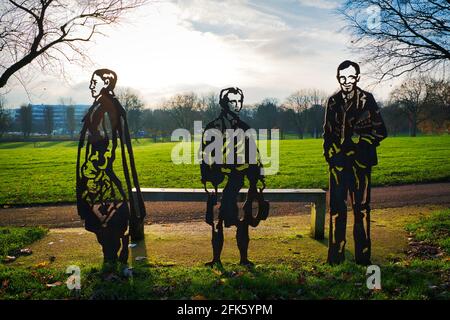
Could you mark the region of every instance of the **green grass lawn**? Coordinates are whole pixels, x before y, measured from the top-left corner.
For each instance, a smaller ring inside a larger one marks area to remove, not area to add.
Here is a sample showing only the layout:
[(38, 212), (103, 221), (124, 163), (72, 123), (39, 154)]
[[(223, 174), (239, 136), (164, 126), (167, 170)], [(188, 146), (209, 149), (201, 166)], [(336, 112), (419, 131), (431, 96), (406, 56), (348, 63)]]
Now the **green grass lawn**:
[[(7, 204), (11, 205), (40, 203), (75, 202), (75, 186), (76, 142), (40, 142), (36, 148), (33, 143), (0, 143), (0, 205)], [(379, 165), (373, 169), (373, 185), (389, 185), (443, 181), (450, 181), (450, 136), (414, 137), (387, 138), (379, 148)], [(280, 142), (280, 169), (277, 175), (267, 177), (268, 188), (328, 188), (327, 166), (322, 155), (322, 139), (306, 139), (304, 140), (284, 140)], [(146, 139), (134, 144), (135, 155), (141, 187), (201, 187), (199, 165), (189, 164), (176, 165), (171, 162), (171, 151), (175, 143), (152, 143)], [(121, 164), (118, 157), (116, 165)]]
[[(224, 251), (223, 268), (210, 269), (201, 265), (211, 256), (206, 223), (175, 224), (170, 226), (152, 225), (147, 227), (145, 245), (140, 244), (130, 252), (130, 264), (133, 268), (133, 277), (127, 278), (122, 275), (119, 267), (115, 270), (101, 265), (101, 250), (93, 235), (80, 229), (65, 229), (51, 230), (46, 237), (32, 245), (33, 255), (21, 257), (12, 264), (0, 264), (0, 299), (59, 299), (70, 298), (93, 299), (390, 299), (450, 299), (450, 261), (447, 253), (442, 256), (410, 258), (402, 252), (408, 248), (407, 236), (431, 245), (448, 244), (450, 213), (449, 209), (436, 212), (432, 207), (410, 207), (392, 209), (374, 210), (373, 220), (373, 262), (381, 268), (381, 290), (369, 290), (366, 286), (366, 268), (353, 263), (350, 239), (347, 261), (339, 266), (326, 265), (326, 241), (315, 241), (307, 236), (308, 226), (305, 222), (307, 216), (287, 217), (275, 217), (262, 223), (251, 235), (250, 249), (251, 257), (257, 264), (254, 268), (247, 269), (236, 264), (238, 258), (232, 231), (227, 229)], [(67, 289), (65, 282), (68, 276), (65, 272), (68, 265), (79, 265), (81, 270), (81, 289), (77, 295)], [(19, 235), (21, 228), (9, 228), (11, 233)], [(149, 260), (135, 261), (135, 256), (147, 256)], [(348, 236), (351, 237), (352, 225), (348, 225)]]
[(28, 227), (18, 228), (0, 227), (0, 260), (6, 256), (11, 255), (15, 256), (17, 254), (15, 252), (36, 241), (44, 237), (47, 232), (47, 230), (41, 227)]

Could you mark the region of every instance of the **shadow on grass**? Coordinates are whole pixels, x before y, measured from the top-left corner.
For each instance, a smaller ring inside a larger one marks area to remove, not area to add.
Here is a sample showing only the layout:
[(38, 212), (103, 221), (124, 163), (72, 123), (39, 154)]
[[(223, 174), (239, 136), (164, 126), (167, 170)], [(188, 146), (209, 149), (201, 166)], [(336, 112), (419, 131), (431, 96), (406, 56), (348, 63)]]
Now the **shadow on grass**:
[(382, 290), (373, 291), (366, 288), (366, 269), (350, 262), (337, 266), (330, 266), (323, 264), (308, 264), (296, 266), (278, 265), (258, 265), (249, 269), (236, 265), (226, 265), (223, 270), (205, 267), (191, 267), (169, 266), (153, 262), (137, 262), (130, 277), (125, 276), (121, 265), (116, 268), (87, 267), (82, 270), (81, 289), (78, 293), (68, 290), (65, 285), (67, 275), (60, 271), (38, 267), (7, 267), (0, 264), (1, 299), (89, 299), (112, 300), (137, 299), (260, 299), (441, 299), (450, 299), (448, 288), (449, 264), (442, 260), (414, 260), (409, 262), (391, 263), (381, 266), (381, 276)]

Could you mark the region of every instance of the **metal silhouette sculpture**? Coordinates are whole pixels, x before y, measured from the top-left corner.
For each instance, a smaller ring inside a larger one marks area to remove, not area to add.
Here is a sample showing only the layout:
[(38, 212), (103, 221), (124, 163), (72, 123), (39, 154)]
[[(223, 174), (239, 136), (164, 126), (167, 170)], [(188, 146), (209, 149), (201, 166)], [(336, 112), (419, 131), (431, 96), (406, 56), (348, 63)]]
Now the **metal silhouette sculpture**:
[[(208, 194), (208, 199), (205, 220), (212, 228), (212, 238), (213, 260), (205, 265), (212, 266), (216, 264), (221, 265), (221, 256), (224, 240), (223, 227), (237, 226), (236, 236), (237, 244), (240, 254), (240, 264), (250, 266), (254, 264), (248, 260), (249, 232), (249, 226), (256, 227), (260, 221), (267, 218), (269, 211), (269, 203), (263, 199), (263, 192), (265, 185), (261, 162), (255, 140), (252, 136), (246, 135), (233, 136), (234, 138), (227, 139), (227, 130), (246, 132), (250, 129), (249, 125), (242, 121), (238, 115), (243, 105), (244, 94), (240, 88), (229, 88), (221, 90), (220, 99), (221, 112), (218, 118), (209, 123), (206, 127), (202, 137), (201, 157), (201, 179)], [(224, 161), (210, 161), (217, 156), (214, 150), (208, 152), (208, 146), (216, 140), (207, 136), (212, 130), (220, 134), (220, 145), (218, 158)], [(244, 184), (245, 178), (247, 178), (249, 185), (247, 197), (243, 207), (243, 219), (239, 217), (238, 199), (239, 193)], [(218, 187), (227, 177), (227, 181), (221, 198), (217, 225), (214, 224), (214, 208), (218, 200), (217, 193)], [(258, 214), (253, 215), (253, 201), (258, 203)], [(213, 185), (215, 191), (209, 192), (207, 188), (207, 181)], [(244, 154), (245, 158), (237, 159)], [(261, 187), (258, 187), (258, 182), (261, 182)]]
[[(143, 227), (143, 222), (146, 212), (139, 185), (125, 110), (114, 95), (114, 89), (118, 78), (114, 71), (106, 69), (98, 69), (93, 74), (89, 85), (94, 102), (83, 119), (83, 125), (80, 135), (77, 160), (76, 189), (78, 214), (85, 222), (85, 229), (96, 234), (98, 241), (102, 247), (105, 262), (127, 262), (129, 235), (134, 242), (144, 238)], [(121, 166), (123, 170), (125, 181), (125, 187), (114, 171), (114, 165), (118, 145), (121, 153)], [(132, 191), (132, 187), (136, 188), (136, 195)], [(129, 234), (126, 233), (129, 226)]]
[(327, 103), (324, 127), (324, 155), (329, 165), (330, 175), (330, 218), (328, 264), (339, 264), (345, 260), (346, 229), (347, 217), (347, 199), (349, 194), (354, 214), (354, 222), (353, 233), (355, 245), (355, 263), (366, 265), (371, 265), (370, 212), (371, 178), (371, 168), (378, 164), (376, 149), (380, 142), (388, 135), (377, 104), (372, 94), (361, 89), (356, 85), (360, 79), (360, 69), (357, 63), (346, 60), (338, 66), (337, 75), (341, 90), (329, 98)]

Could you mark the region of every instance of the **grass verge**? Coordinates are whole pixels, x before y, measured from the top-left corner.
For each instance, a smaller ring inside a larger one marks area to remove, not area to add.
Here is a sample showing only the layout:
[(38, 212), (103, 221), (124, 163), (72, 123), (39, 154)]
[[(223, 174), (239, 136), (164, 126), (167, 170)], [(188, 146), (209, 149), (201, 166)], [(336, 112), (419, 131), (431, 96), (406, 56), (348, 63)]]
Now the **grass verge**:
[[(77, 292), (68, 290), (65, 283), (68, 276), (61, 267), (57, 268), (50, 263), (29, 263), (25, 265), (0, 265), (0, 299), (7, 299), (390, 299), (450, 299), (450, 261), (447, 254), (430, 258), (412, 257), (398, 253), (380, 264), (382, 290), (368, 290), (366, 284), (366, 268), (355, 264), (350, 260), (339, 266), (331, 266), (313, 259), (288, 259), (284, 261), (263, 263), (249, 269), (227, 262), (224, 268), (208, 268), (200, 266), (189, 266), (166, 263), (156, 260), (137, 262), (133, 264), (133, 277), (124, 277), (120, 270), (103, 269), (99, 263), (92, 263), (81, 266), (81, 290)], [(448, 230), (450, 218), (450, 209), (438, 211), (420, 219), (404, 223), (397, 217), (397, 222), (416, 237), (432, 245), (438, 245), (444, 248), (450, 237)], [(307, 246), (313, 251), (312, 244)], [(376, 245), (381, 245), (381, 238)]]
[(406, 227), (406, 230), (412, 233), (415, 239), (419, 241), (423, 241), (432, 245), (440, 247), (441, 249), (445, 251), (447, 255), (450, 254), (450, 209), (446, 209), (448, 210), (443, 210), (434, 212), (430, 217), (422, 218), (417, 222), (408, 224)]
[(23, 248), (42, 238), (47, 234), (47, 230), (41, 227), (23, 227), (19, 228), (15, 227), (0, 227), (0, 259), (7, 255), (14, 255), (14, 252)]

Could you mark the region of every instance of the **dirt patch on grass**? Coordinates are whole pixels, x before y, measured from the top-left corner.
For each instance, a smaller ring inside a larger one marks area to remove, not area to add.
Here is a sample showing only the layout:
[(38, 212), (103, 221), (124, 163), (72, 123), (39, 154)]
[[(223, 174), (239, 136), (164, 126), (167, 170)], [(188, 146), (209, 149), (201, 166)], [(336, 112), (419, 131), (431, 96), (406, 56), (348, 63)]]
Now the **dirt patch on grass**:
[[(309, 236), (310, 220), (309, 215), (291, 215), (289, 216), (274, 216), (263, 222), (256, 228), (251, 228), (250, 257), (256, 264), (277, 263), (296, 265), (305, 262), (321, 263), (326, 261), (327, 245), (327, 239), (318, 242)], [(130, 250), (130, 265), (137, 264), (136, 258), (145, 256), (148, 263), (159, 265), (199, 266), (211, 259), (210, 227), (202, 221), (198, 222), (153, 224), (145, 226), (146, 240)], [(70, 265), (83, 265), (101, 263), (102, 258), (101, 247), (97, 242), (94, 235), (81, 228), (52, 228), (46, 237), (32, 245), (33, 255), (19, 258), (14, 264), (23, 265), (33, 265), (46, 261), (56, 267), (65, 268)], [(433, 211), (443, 208), (439, 206), (425, 206), (417, 207), (409, 207), (374, 210), (372, 216), (373, 263), (382, 263), (397, 255), (403, 255), (408, 246), (408, 233), (403, 229), (406, 224), (428, 215)], [(223, 263), (236, 263), (239, 259), (235, 238), (235, 228), (225, 229), (225, 241), (223, 253)], [(347, 232), (347, 257), (353, 260), (352, 217), (350, 214)]]

